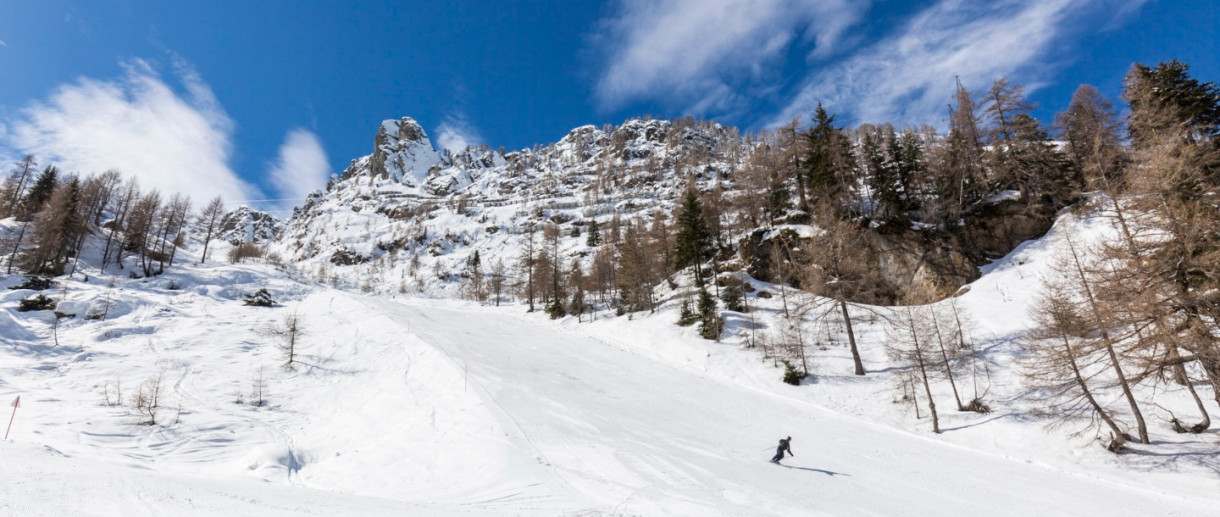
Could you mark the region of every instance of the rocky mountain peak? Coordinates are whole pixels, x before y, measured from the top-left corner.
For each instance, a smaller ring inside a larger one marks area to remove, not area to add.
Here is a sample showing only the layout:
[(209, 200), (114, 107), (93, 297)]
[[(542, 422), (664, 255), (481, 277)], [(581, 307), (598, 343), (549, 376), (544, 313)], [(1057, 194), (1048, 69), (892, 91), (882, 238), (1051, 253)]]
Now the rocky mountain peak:
[[(374, 178), (387, 179), (414, 186), (424, 181), (432, 167), (442, 162), (442, 155), (434, 149), (424, 129), (411, 117), (403, 117), (397, 120), (389, 119), (382, 122), (375, 137), (374, 151), (370, 158), (369, 171)], [(346, 172), (343, 180), (349, 176)]]

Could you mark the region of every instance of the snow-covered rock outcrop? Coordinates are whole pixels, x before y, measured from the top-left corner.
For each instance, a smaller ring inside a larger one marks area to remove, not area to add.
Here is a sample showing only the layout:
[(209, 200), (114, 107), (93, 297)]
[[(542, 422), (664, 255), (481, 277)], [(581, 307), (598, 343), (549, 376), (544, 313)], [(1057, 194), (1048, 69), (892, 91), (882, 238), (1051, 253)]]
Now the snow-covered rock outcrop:
[(233, 244), (269, 242), (278, 239), (283, 230), (283, 223), (268, 213), (252, 209), (246, 206), (241, 206), (227, 214), (221, 219), (220, 228), (216, 238)]
[[(381, 123), (375, 138), (374, 152), (369, 158), (367, 170), (375, 179), (389, 179), (396, 182), (413, 186), (422, 184), (433, 167), (443, 162), (441, 154), (434, 149), (425, 131), (416, 121), (408, 117), (404, 117), (398, 120), (386, 120)], [(341, 179), (347, 179), (360, 169), (348, 168)]]

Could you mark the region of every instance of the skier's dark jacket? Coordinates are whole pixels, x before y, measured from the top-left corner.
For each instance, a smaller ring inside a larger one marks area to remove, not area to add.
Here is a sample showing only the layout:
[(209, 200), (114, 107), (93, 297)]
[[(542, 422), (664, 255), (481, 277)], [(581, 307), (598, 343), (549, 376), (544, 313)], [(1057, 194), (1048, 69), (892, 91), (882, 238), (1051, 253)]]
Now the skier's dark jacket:
[(794, 456), (790, 448), (790, 444), (789, 439), (785, 438), (786, 439), (780, 439), (776, 454), (772, 461), (778, 461), (783, 459), (785, 451), (790, 455)]

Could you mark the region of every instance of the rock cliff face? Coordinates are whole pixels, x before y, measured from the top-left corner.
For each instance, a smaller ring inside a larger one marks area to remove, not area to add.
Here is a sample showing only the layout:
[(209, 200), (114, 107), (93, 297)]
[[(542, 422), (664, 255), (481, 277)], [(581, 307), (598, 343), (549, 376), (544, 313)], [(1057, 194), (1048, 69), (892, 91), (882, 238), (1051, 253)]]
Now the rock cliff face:
[(856, 300), (868, 303), (892, 304), (907, 301), (929, 302), (951, 296), (962, 286), (978, 278), (980, 272), (968, 255), (950, 245), (939, 243), (916, 231), (909, 231), (896, 234), (868, 233), (866, 239), (867, 244), (875, 258), (878, 273), (886, 289), (878, 291), (875, 299)]
[(242, 206), (225, 215), (220, 221), (220, 229), (216, 238), (235, 245), (250, 242), (257, 243), (274, 241), (278, 239), (283, 229), (283, 224), (273, 216), (265, 212), (255, 210)]
[[(859, 286), (859, 293), (851, 301), (871, 304), (888, 305), (907, 300), (929, 301), (951, 296), (962, 286), (977, 278), (980, 274), (974, 262), (967, 254), (938, 242), (925, 233), (911, 230), (895, 234), (891, 233), (865, 232), (859, 248), (850, 259), (862, 263), (871, 273), (868, 285)], [(779, 267), (783, 264), (799, 268), (812, 267), (797, 249), (808, 245), (806, 238), (791, 230), (782, 229), (778, 231), (757, 230), (743, 240), (740, 249), (740, 256), (747, 273), (756, 278), (766, 281), (779, 281)]]
[[(936, 230), (907, 230), (895, 233), (867, 232), (857, 258), (867, 263), (877, 271), (876, 284), (861, 290), (865, 293), (854, 301), (873, 304), (893, 304), (908, 300), (921, 303), (950, 297), (963, 286), (979, 277), (978, 266), (1005, 255), (1022, 242), (1039, 237), (1049, 231), (1054, 213), (1051, 207), (1043, 205), (1027, 205), (1013, 201), (1003, 201), (980, 209), (969, 217), (966, 224), (956, 235)], [(803, 238), (795, 232), (782, 230), (778, 232), (758, 230), (743, 240), (740, 250), (741, 259), (748, 273), (760, 280), (777, 281), (777, 266), (787, 261), (800, 261), (801, 257), (790, 250), (802, 245)]]
[(1009, 200), (983, 206), (977, 213), (968, 218), (968, 222), (962, 229), (961, 242), (970, 243), (969, 247), (964, 250), (979, 263), (1004, 256), (1024, 241), (1038, 237), (1046, 233), (1051, 228), (1055, 214), (1055, 208), (1044, 204), (1029, 205), (1016, 201)]

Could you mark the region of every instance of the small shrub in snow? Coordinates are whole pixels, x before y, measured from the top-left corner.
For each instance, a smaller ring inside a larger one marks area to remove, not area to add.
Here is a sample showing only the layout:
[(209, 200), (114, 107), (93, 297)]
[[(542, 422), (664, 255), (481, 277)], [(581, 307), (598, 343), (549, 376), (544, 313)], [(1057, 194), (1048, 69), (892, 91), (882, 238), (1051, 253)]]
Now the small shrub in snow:
[(265, 405), (265, 391), (267, 385), (263, 370), (260, 368), (257, 377), (252, 381), (251, 402), (255, 407), (261, 407)]
[(721, 299), (724, 303), (727, 310), (738, 312), (745, 312), (745, 307), (743, 303), (742, 289), (741, 286), (742, 282), (735, 278), (730, 277), (724, 279), (723, 289), (721, 291)]
[(679, 319), (677, 323), (680, 326), (688, 326), (700, 320), (694, 312), (689, 300), (684, 300), (680, 308)]
[(722, 318), (718, 315), (713, 314), (713, 315), (703, 319), (700, 325), (699, 330), (700, 336), (709, 340), (718, 340), (723, 330), (724, 323)]
[(157, 418), (160, 408), (159, 402), (162, 388), (164, 374), (163, 372), (149, 379), (133, 394), (132, 401), (132, 406), (138, 415), (144, 418), (142, 423), (148, 425), (157, 425)]
[(262, 257), (263, 251), (260, 246), (252, 242), (245, 242), (231, 248), (228, 254), (228, 258), (229, 262), (234, 264), (244, 262), (249, 259), (256, 259)]
[(103, 405), (110, 407), (122, 406), (121, 381), (116, 380), (112, 389), (110, 382), (104, 383), (102, 389), (103, 401)]
[(26, 299), (22, 299), (19, 303), (17, 311), (21, 312), (51, 310), (55, 309), (55, 304), (54, 300), (42, 294), (37, 295)]
[(50, 278), (34, 275), (32, 276), (27, 276), (22, 284), (15, 286), (9, 288), (15, 290), (22, 289), (27, 289), (40, 291), (50, 289), (54, 286), (54, 282)]
[(985, 403), (979, 398), (975, 398), (968, 403), (965, 407), (966, 411), (971, 411), (982, 414), (991, 413), (991, 407)]
[(251, 294), (245, 295), (243, 305), (251, 306), (268, 307), (274, 306), (276, 302), (272, 298), (268, 290), (264, 288), (260, 288), (259, 290)]
[(788, 360), (783, 360), (785, 370), (782, 381), (785, 383), (798, 386), (807, 375), (796, 369)]
[(555, 299), (549, 304), (547, 306), (545, 310), (552, 319), (557, 319), (566, 315), (566, 310), (561, 301)]

